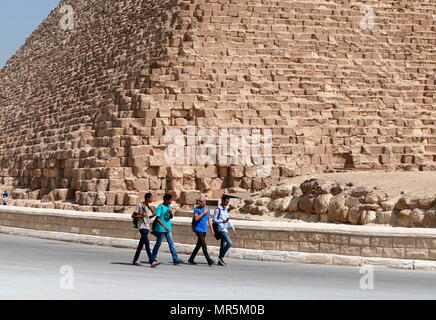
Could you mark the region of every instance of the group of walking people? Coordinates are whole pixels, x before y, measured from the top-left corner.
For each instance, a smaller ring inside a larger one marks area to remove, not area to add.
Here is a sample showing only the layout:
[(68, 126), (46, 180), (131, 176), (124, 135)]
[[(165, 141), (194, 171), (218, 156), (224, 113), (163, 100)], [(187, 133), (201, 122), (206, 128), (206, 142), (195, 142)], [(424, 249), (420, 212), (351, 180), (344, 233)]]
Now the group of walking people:
[[(221, 204), (216, 208), (212, 214), (210, 208), (206, 206), (207, 197), (200, 197), (193, 212), (192, 228), (198, 238), (197, 243), (188, 261), (189, 264), (196, 265), (195, 258), (201, 248), (209, 266), (216, 264), (227, 267), (228, 263), (224, 261), (224, 257), (232, 245), (232, 241), (228, 233), (228, 228), (232, 229), (235, 236), (237, 233), (229, 215), (228, 208), (230, 197), (225, 195), (221, 199)], [(135, 211), (132, 215), (135, 227), (139, 230), (141, 237), (132, 263), (135, 265), (142, 265), (138, 259), (145, 244), (146, 250), (151, 267), (154, 268), (160, 264), (157, 260), (157, 255), (163, 239), (165, 237), (168, 243), (174, 264), (177, 265), (185, 262), (178, 257), (172, 236), (172, 220), (175, 214), (175, 209), (171, 208), (172, 195), (166, 193), (163, 197), (163, 203), (157, 206), (155, 214), (149, 205), (154, 201), (152, 193), (147, 193), (144, 197), (144, 202), (140, 203)], [(206, 237), (209, 230), (215, 238), (221, 240), (219, 256), (217, 262), (210, 257), (207, 247)], [(150, 232), (157, 237), (153, 250), (151, 252), (149, 237)]]

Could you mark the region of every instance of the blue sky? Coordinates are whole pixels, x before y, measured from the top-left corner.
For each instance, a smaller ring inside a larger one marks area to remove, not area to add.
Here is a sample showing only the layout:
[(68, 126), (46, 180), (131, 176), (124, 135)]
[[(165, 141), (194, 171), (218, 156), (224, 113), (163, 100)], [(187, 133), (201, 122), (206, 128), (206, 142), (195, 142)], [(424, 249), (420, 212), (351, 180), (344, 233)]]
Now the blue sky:
[(0, 68), (2, 68), (6, 62), (24, 43), (26, 39), (58, 4), (61, 0), (0, 0)]

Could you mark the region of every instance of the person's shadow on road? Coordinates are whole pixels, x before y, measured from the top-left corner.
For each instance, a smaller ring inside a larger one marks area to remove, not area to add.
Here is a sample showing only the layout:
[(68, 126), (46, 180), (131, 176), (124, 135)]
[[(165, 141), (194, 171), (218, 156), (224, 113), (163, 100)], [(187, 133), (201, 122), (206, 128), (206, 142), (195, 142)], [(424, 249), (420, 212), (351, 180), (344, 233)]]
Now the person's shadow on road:
[[(112, 265), (121, 265), (132, 266), (136, 267), (138, 266), (131, 263), (125, 262), (111, 262)], [(147, 265), (149, 266), (151, 264), (147, 261), (140, 261), (142, 265)], [(161, 265), (173, 265), (173, 263), (169, 263), (171, 262), (167, 263), (161, 263)], [(202, 262), (198, 263), (198, 266), (204, 265), (206, 266), (209, 264), (205, 263), (200, 263)], [(185, 262), (184, 265), (187, 265)]]
[[(123, 262), (111, 262), (111, 264), (116, 265), (124, 265), (137, 267), (138, 266), (131, 263)], [(148, 264), (148, 265), (151, 263), (147, 262), (143, 261), (145, 262), (140, 262), (143, 264)]]

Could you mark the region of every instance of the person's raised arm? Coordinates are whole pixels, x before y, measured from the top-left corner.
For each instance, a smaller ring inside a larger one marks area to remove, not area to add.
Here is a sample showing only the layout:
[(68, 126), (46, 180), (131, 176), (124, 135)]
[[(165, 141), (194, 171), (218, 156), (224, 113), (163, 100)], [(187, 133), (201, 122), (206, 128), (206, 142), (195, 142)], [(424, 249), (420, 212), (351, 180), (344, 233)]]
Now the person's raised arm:
[(203, 213), (199, 214), (199, 212), (198, 208), (195, 208), (194, 211), (194, 216), (196, 221), (199, 221), (200, 220), (210, 211), (209, 208), (205, 207), (203, 211)]

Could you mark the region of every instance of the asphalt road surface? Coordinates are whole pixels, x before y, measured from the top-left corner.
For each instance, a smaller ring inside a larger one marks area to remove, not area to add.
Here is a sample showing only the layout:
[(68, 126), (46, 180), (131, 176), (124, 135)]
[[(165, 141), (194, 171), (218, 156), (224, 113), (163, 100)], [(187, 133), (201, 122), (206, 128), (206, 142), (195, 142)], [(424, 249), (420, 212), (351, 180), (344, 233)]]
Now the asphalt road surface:
[[(237, 260), (228, 259), (229, 266), (225, 267), (217, 266), (209, 267), (200, 251), (196, 261), (202, 264), (192, 266), (187, 264), (176, 266), (172, 265), (170, 254), (160, 252), (158, 259), (162, 264), (153, 270), (148, 264), (136, 266), (130, 264), (134, 254), (133, 250), (103, 247), (0, 234), (0, 299), (56, 299), (84, 299), (88, 300), (103, 299), (129, 300), (136, 299), (163, 299), (167, 300), (180, 299), (213, 299), (240, 300), (259, 299), (263, 300), (306, 299), (436, 299), (436, 272), (374, 268), (373, 279), (373, 289), (371, 289), (371, 274), (356, 267), (277, 263)], [(145, 260), (146, 254), (144, 250), (140, 260)], [(180, 256), (183, 260), (187, 261), (188, 256)], [(369, 289), (361, 289), (362, 283)]]

